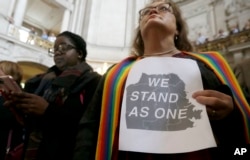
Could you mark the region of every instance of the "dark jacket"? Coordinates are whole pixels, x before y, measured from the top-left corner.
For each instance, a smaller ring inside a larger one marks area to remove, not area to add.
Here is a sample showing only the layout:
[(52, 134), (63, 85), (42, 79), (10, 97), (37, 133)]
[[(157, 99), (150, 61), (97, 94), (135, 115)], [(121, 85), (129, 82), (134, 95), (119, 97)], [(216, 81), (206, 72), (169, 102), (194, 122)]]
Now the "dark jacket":
[[(101, 108), (103, 87), (105, 79), (104, 75), (99, 84), (95, 94), (87, 110), (82, 118), (80, 122), (80, 126), (77, 137), (77, 141), (76, 148), (74, 154), (74, 160), (94, 160), (98, 134), (99, 125)], [(215, 121), (211, 121), (211, 126), (214, 134), (218, 143), (219, 148), (208, 149), (208, 152), (202, 150), (195, 153), (193, 152), (195, 156), (210, 158), (206, 156), (209, 156), (213, 159), (219, 158), (220, 155), (226, 156), (231, 149), (226, 151), (225, 147), (228, 146), (235, 148), (235, 144), (244, 144), (244, 129), (241, 115), (239, 110), (235, 107), (233, 111), (229, 116), (222, 120)], [(190, 153), (176, 154), (158, 154), (140, 153), (134, 152), (118, 151), (118, 147), (119, 127), (118, 128), (115, 137), (113, 149), (113, 154), (117, 155), (119, 160), (131, 159), (155, 159), (159, 160), (164, 159), (196, 159)], [(231, 91), (228, 86), (222, 85), (219, 80), (210, 68), (205, 64), (197, 60), (201, 73), (203, 85), (204, 89), (210, 89), (219, 91), (232, 96)], [(178, 54), (176, 57), (187, 58), (192, 59), (194, 58), (187, 55)]]
[[(39, 75), (28, 81), (26, 84), (25, 90), (29, 92), (33, 92), (45, 98), (49, 103), (49, 105), (44, 114), (40, 117), (31, 117), (31, 116), (27, 118), (28, 129), (30, 134), (27, 148), (32, 150), (32, 143), (30, 143), (33, 135), (35, 133), (41, 134), (41, 141), (39, 144), (37, 159), (42, 160), (52, 160), (71, 159), (74, 146), (75, 142), (75, 137), (78, 126), (79, 121), (93, 95), (94, 92), (101, 76), (95, 72), (94, 73), (92, 69), (87, 63), (83, 62), (78, 68), (69, 70), (61, 73), (55, 66), (49, 69), (47, 73), (43, 75)], [(51, 73), (55, 74), (54, 78), (46, 80), (46, 75), (48, 78)], [(62, 95), (58, 92), (63, 90), (64, 94)], [(81, 73), (79, 76), (75, 76), (80, 72)], [(26, 152), (26, 156), (30, 153)], [(57, 93), (53, 93), (54, 90)]]
[(3, 106), (4, 100), (4, 99), (1, 95), (0, 97), (0, 159), (4, 159), (5, 154), (9, 136), (10, 130), (12, 130), (11, 143), (11, 149), (15, 148), (15, 147), (23, 142), (23, 137), (24, 133), (23, 126), (17, 122), (16, 118), (15, 117), (11, 111), (7, 108)]

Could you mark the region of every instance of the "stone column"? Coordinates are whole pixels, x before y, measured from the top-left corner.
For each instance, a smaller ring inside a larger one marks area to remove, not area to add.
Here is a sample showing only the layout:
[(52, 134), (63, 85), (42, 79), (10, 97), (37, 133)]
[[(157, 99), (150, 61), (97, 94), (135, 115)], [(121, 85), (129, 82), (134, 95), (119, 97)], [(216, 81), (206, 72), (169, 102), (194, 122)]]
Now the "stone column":
[(7, 15), (8, 17), (12, 17), (13, 19), (12, 15), (13, 17), (12, 13), (13, 13), (16, 1), (17, 0), (10, 0), (10, 1), (9, 5), (10, 3)]
[(22, 24), (24, 17), (26, 9), (27, 4), (27, 0), (18, 0), (16, 6), (14, 16), (14, 24), (17, 26), (22, 26)]
[(69, 9), (65, 9), (62, 22), (61, 28), (61, 32), (68, 30), (70, 29), (68, 28), (71, 14), (71, 11)]
[(79, 7), (80, 1), (78, 0), (76, 0), (74, 4), (74, 8), (72, 12), (72, 16), (70, 30), (73, 32), (75, 32), (77, 24), (79, 13)]
[(216, 27), (216, 26), (215, 22), (216, 24), (215, 15), (216, 17), (214, 9), (215, 5), (215, 3), (210, 3), (208, 9), (209, 7), (208, 12), (210, 19), (210, 27), (211, 31), (210, 35), (208, 35), (210, 39), (210, 40), (216, 38), (213, 36), (217, 34), (217, 30), (218, 30)]
[(76, 33), (80, 34), (81, 36), (84, 29), (88, 29), (87, 28), (87, 25), (86, 28), (85, 27), (83, 24), (85, 20), (86, 16), (85, 18), (86, 14), (85, 16), (86, 10), (86, 4), (88, 0), (84, 0), (86, 1), (80, 1), (80, 4), (78, 10), (79, 11), (77, 24), (75, 29)]

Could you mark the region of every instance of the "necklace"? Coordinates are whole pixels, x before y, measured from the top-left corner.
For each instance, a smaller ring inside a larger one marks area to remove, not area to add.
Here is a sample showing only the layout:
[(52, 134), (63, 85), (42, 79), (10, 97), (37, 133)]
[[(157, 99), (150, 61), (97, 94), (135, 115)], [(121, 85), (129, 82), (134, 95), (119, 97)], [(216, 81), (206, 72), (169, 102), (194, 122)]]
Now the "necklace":
[(144, 54), (143, 57), (158, 56), (171, 56), (180, 52), (180, 51), (175, 48), (173, 48), (173, 49), (166, 51), (158, 53), (148, 54)]

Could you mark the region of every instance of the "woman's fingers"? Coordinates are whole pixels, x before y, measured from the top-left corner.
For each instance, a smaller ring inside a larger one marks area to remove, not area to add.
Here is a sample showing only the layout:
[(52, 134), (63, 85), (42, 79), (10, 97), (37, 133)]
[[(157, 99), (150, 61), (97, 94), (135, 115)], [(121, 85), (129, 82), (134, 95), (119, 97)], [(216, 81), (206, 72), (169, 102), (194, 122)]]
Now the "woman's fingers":
[(222, 119), (229, 115), (232, 112), (233, 108), (233, 102), (232, 97), (228, 95), (218, 91), (210, 90), (205, 90), (203, 91), (198, 91), (193, 93), (192, 97), (198, 102), (206, 106), (207, 112), (210, 118), (210, 119), (217, 120)]

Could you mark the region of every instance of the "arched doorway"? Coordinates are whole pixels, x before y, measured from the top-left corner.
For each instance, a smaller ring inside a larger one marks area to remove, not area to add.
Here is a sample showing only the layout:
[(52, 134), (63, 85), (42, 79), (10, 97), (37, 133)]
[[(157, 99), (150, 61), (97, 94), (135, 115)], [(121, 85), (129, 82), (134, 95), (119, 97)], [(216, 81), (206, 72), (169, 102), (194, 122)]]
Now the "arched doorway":
[(43, 73), (47, 71), (48, 67), (45, 66), (37, 63), (31, 62), (27, 62), (21, 61), (23, 62), (18, 62), (18, 63), (21, 67), (23, 71), (23, 78), (22, 82), (24, 83), (27, 80), (38, 74)]

